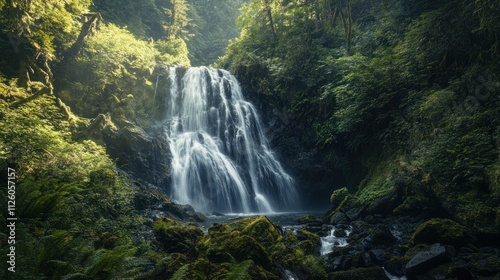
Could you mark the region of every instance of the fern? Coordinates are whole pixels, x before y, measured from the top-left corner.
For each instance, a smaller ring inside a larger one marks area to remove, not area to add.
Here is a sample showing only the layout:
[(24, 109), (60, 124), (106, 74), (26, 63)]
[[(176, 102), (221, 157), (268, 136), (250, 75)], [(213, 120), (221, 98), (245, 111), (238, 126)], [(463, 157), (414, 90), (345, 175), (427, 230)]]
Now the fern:
[(252, 260), (247, 260), (232, 266), (232, 267), (226, 278), (226, 280), (251, 280), (251, 278), (248, 271), (253, 265), (254, 264)]
[(171, 280), (182, 280), (189, 279), (189, 270), (190, 266), (188, 263), (177, 270), (172, 277)]

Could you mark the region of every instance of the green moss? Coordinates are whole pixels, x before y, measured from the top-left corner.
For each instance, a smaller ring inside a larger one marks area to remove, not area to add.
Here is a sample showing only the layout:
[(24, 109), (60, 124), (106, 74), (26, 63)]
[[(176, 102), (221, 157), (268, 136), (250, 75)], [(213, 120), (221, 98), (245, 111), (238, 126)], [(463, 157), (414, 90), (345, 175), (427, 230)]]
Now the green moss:
[(242, 233), (246, 234), (252, 237), (259, 242), (266, 244), (272, 243), (280, 240), (282, 236), (274, 224), (272, 224), (266, 216), (257, 216), (249, 219), (245, 219), (243, 225)]
[(165, 251), (170, 252), (188, 252), (194, 248), (198, 240), (204, 234), (199, 227), (193, 224), (182, 224), (176, 221), (169, 218), (164, 218), (159, 219), (153, 223), (153, 232), (157, 240), (162, 246)]
[(155, 279), (159, 277), (163, 277), (168, 278), (170, 277), (186, 264), (188, 258), (184, 255), (179, 253), (172, 253), (160, 260), (156, 260), (156, 265), (153, 271), (145, 275), (145, 277), (140, 279)]
[(451, 220), (447, 219), (441, 219), (438, 218), (429, 220), (418, 227), (412, 236), (411, 240), (414, 244), (429, 243), (427, 244), (437, 243), (441, 243), (462, 246), (472, 241), (472, 236), (467, 228)]
[(297, 236), (300, 241), (297, 243), (298, 247), (302, 249), (306, 254), (314, 254), (317, 249), (319, 248), (320, 244), (320, 240), (319, 236), (304, 229), (299, 229), (297, 232)]
[(338, 280), (357, 280), (361, 279), (368, 280), (373, 280), (386, 279), (387, 277), (382, 269), (378, 267), (371, 267), (369, 268), (360, 268), (347, 271), (342, 271), (330, 273), (328, 278)]
[(264, 267), (269, 267), (271, 263), (268, 253), (264, 247), (252, 237), (241, 233), (240, 231), (235, 230), (229, 233), (214, 235), (205, 235), (198, 245), (198, 251), (211, 252), (212, 256), (216, 253), (226, 252), (227, 253), (238, 262), (249, 260), (255, 261), (253, 262)]
[(302, 263), (303, 267), (312, 280), (316, 280), (327, 279), (327, 275), (324, 264), (323, 265), (323, 261), (324, 260), (319, 257), (311, 255), (307, 255)]
[(179, 280), (192, 279), (190, 276), (190, 264), (185, 264), (174, 273), (171, 279), (172, 280)]
[(250, 280), (252, 279), (250, 275), (249, 274), (249, 268), (253, 266), (253, 262), (251, 260), (247, 260), (233, 266), (231, 270), (227, 275), (225, 279), (228, 280)]
[(227, 271), (222, 265), (213, 263), (208, 260), (204, 258), (198, 258), (197, 260), (193, 262), (191, 267), (190, 269), (193, 275), (197, 275), (199, 276), (195, 278), (206, 279), (214, 279), (218, 276), (222, 274), (227, 273)]
[(339, 207), (349, 194), (349, 193), (346, 187), (339, 189), (334, 191), (331, 196), (330, 199), (331, 204), (333, 209), (338, 209)]
[(277, 243), (268, 248), (268, 252), (270, 253), (270, 257), (273, 262), (276, 263), (280, 261), (287, 252), (288, 250), (284, 243), (280, 242), (278, 243)]
[(282, 263), (289, 267), (297, 266), (301, 265), (305, 257), (304, 251), (302, 249), (298, 248), (294, 248), (290, 250), (289, 250), (283, 258)]
[(276, 280), (281, 280), (282, 278), (275, 274), (259, 266), (255, 265), (250, 268), (250, 273), (251, 279), (257, 279)]
[(359, 190), (356, 195), (359, 202), (363, 204), (369, 204), (379, 198), (391, 192), (394, 187), (391, 180), (392, 172), (395, 167), (393, 161), (389, 160), (385, 160), (378, 163), (373, 167), (371, 168), (372, 172), (362, 181), (359, 187)]

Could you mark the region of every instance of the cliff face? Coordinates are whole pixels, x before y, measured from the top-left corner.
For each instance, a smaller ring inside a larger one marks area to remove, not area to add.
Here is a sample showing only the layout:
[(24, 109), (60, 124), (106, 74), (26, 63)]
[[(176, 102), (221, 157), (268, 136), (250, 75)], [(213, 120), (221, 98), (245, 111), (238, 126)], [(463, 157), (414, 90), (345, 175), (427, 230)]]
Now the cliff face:
[[(262, 111), (269, 125), (268, 130), (272, 143), (292, 173), (297, 177), (312, 201), (325, 201), (332, 191), (345, 187), (358, 203), (367, 207), (372, 214), (396, 215), (423, 211), (435, 216), (446, 215), (469, 226), (499, 231), (499, 213), (493, 206), (499, 202), (498, 176), (499, 124), (498, 111), (500, 84), (494, 73), (500, 67), (498, 51), (489, 52), (498, 41), (492, 34), (498, 32), (498, 26), (487, 20), (500, 6), (469, 1), (463, 2), (436, 3), (432, 5), (412, 4), (394, 0), (387, 3), (318, 3), (300, 6), (289, 3), (251, 3), (240, 18), (242, 35), (230, 45), (226, 54), (218, 63), (228, 68), (238, 77), (246, 94)], [(448, 23), (458, 13), (462, 18), (455, 26)], [(275, 24), (266, 24), (254, 18), (255, 13)], [(469, 44), (482, 37), (482, 44)], [(477, 32), (479, 26), (492, 32)], [(487, 57), (479, 54), (487, 51)]]

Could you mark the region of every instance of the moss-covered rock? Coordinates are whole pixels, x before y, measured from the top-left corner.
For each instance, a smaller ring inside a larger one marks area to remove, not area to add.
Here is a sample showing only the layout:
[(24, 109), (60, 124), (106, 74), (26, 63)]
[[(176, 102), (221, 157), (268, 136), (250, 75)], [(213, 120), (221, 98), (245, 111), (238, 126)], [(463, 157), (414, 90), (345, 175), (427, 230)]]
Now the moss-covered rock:
[(345, 187), (334, 191), (331, 196), (330, 199), (332, 209), (334, 209), (336, 210), (347, 197), (349, 194), (348, 190)]
[(328, 279), (335, 280), (357, 280), (361, 279), (366, 280), (373, 280), (388, 279), (381, 267), (371, 267), (369, 268), (359, 268), (347, 271), (343, 271), (333, 272), (328, 275)]
[(215, 236), (213, 235), (206, 235), (201, 242), (207, 250), (211, 248), (217, 249), (221, 252), (226, 252), (232, 256), (236, 261), (241, 262), (247, 260), (251, 260), (255, 263), (269, 269), (271, 261), (265, 248), (251, 236), (244, 234), (236, 230), (228, 234), (223, 234)]
[(298, 242), (297, 246), (305, 252), (303, 253), (310, 254), (316, 254), (318, 251), (321, 244), (320, 245), (320, 240), (319, 236), (304, 229), (298, 229), (297, 232), (296, 236), (298, 240)]
[(150, 272), (146, 274), (142, 277), (137, 278), (140, 279), (168, 279), (182, 267), (186, 264), (188, 258), (184, 255), (179, 253), (170, 254), (162, 260), (158, 261), (156, 267)]
[(248, 235), (252, 237), (259, 242), (265, 244), (270, 244), (277, 241), (281, 240), (281, 234), (276, 226), (271, 222), (269, 220), (266, 216), (258, 216), (256, 217), (249, 218), (240, 222), (242, 229), (242, 233)]
[(430, 244), (435, 243), (439, 243), (455, 245), (457, 246), (464, 245), (473, 241), (473, 238), (469, 230), (465, 227), (449, 219), (444, 219), (436, 218), (427, 221), (419, 226), (414, 233), (411, 240), (414, 244), (418, 244), (425, 243)]
[(153, 232), (155, 236), (157, 241), (166, 252), (175, 252), (186, 253), (194, 248), (198, 240), (203, 234), (202, 230), (196, 225), (192, 224), (182, 224), (172, 219), (168, 218), (161, 218), (153, 223)]
[(321, 258), (313, 255), (307, 255), (303, 261), (302, 263), (302, 267), (306, 272), (309, 277), (306, 279), (317, 280), (327, 279), (328, 275), (327, 275), (323, 261)]
[(170, 178), (170, 167), (171, 155), (167, 140), (162, 125), (148, 127), (145, 129), (128, 122), (117, 131), (105, 130), (103, 134), (103, 139), (106, 144), (106, 151), (117, 163), (119, 167), (134, 177), (158, 186), (167, 185)]

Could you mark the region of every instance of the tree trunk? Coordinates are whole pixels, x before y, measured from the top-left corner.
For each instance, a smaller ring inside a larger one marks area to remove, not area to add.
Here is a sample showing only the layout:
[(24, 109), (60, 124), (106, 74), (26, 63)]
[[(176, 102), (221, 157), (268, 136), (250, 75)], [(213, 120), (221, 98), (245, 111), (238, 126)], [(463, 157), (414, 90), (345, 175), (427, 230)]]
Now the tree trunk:
[(69, 50), (65, 54), (62, 63), (63, 65), (68, 62), (74, 59), (78, 54), (82, 48), (84, 40), (87, 35), (95, 33), (95, 31), (98, 27), (99, 22), (103, 19), (99, 13), (89, 13), (84, 15), (84, 22), (82, 28), (78, 37)]

